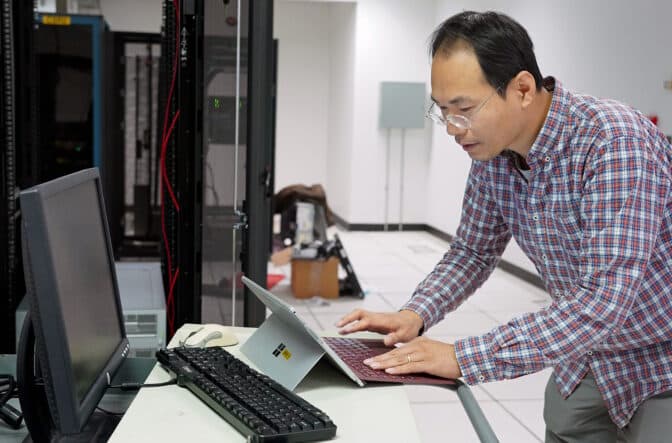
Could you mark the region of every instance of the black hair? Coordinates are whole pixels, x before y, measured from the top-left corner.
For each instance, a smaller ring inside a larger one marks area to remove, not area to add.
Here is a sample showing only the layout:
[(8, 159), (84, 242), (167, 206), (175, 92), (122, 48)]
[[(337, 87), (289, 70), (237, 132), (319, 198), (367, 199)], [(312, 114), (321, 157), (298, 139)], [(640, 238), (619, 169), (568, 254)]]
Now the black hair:
[(542, 90), (543, 78), (537, 63), (533, 48), (533, 44), (526, 30), (517, 22), (507, 15), (491, 11), (481, 13), (472, 11), (464, 11), (445, 20), (434, 32), (431, 37), (430, 50), (433, 58), (439, 50), (451, 51), (457, 43), (465, 43), (473, 49), (487, 82), (495, 88), (499, 88), (499, 94), (504, 97), (506, 93), (506, 86), (520, 71), (527, 71), (534, 76), (537, 90)]

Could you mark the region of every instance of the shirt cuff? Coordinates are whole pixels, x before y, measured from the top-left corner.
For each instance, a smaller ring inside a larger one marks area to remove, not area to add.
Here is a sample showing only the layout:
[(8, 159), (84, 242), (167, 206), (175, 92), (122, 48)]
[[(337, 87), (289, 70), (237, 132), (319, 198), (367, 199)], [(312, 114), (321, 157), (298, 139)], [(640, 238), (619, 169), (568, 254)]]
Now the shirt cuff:
[(420, 335), (429, 329), (432, 324), (433, 320), (429, 315), (427, 311), (422, 303), (416, 302), (412, 299), (399, 309), (401, 310), (408, 310), (413, 312), (420, 316), (423, 322), (421, 329)]
[(454, 343), (457, 361), (464, 379), (467, 384), (472, 385), (498, 380), (497, 371), (493, 356), (493, 347), (494, 339), (492, 333), (488, 333), (478, 337), (469, 337), (458, 340)]

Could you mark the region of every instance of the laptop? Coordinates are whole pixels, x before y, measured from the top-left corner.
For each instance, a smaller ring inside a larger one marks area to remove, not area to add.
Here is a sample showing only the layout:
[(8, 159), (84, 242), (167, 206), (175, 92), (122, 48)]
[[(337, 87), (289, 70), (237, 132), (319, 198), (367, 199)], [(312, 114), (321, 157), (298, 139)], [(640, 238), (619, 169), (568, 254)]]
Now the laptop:
[(366, 382), (376, 382), (414, 384), (455, 385), (455, 380), (442, 378), (428, 374), (398, 375), (388, 374), (384, 371), (372, 369), (362, 363), (367, 358), (382, 354), (393, 349), (384, 345), (382, 339), (368, 339), (345, 337), (321, 337), (310, 328), (297, 314), (293, 307), (246, 277), (242, 277), (242, 281), (262, 302), (272, 313), (241, 347), (241, 352), (265, 373), (287, 388), (293, 390), (322, 357), (326, 356), (331, 363), (359, 386), (364, 386)]

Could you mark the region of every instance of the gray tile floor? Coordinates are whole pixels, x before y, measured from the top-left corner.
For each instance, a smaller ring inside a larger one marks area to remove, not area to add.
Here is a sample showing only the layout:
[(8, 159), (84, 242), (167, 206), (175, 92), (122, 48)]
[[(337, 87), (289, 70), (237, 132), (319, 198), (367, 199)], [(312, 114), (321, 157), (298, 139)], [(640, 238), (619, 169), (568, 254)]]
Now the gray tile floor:
[[(422, 232), (357, 232), (337, 231), (349, 255), (354, 268), (367, 294), (364, 300), (347, 297), (331, 300), (317, 298), (299, 300), (292, 297), (289, 278), (289, 266), (269, 268), (270, 273), (283, 273), (287, 277), (272, 291), (292, 304), (308, 324), (318, 330), (335, 331), (334, 323), (344, 314), (356, 308), (384, 311), (395, 310), (405, 303), (418, 283), (429, 273), (448, 248), (448, 244), (432, 235)], [(429, 337), (452, 342), (457, 338), (483, 333), (521, 313), (535, 311), (551, 303), (545, 292), (501, 270), (496, 270), (486, 284), (457, 310), (426, 333)], [(544, 430), (543, 413), (543, 392), (551, 370), (516, 379), (470, 387), (500, 441), (521, 443), (543, 441)], [(423, 442), (444, 441), (448, 435), (450, 441), (466, 442), (479, 441), (456, 395), (441, 388), (422, 386), (408, 386), (406, 390), (414, 412), (417, 426)]]

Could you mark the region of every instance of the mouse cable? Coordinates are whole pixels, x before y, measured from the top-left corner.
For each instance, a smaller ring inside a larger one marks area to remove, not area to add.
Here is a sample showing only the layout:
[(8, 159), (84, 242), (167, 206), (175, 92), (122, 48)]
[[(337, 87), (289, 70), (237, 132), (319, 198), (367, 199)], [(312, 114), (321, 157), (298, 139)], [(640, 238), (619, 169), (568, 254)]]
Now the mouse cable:
[(128, 391), (139, 390), (140, 388), (153, 387), (159, 387), (177, 384), (177, 379), (173, 379), (166, 382), (145, 384), (139, 383), (123, 383), (119, 385), (109, 385), (108, 388), (116, 389), (120, 389), (123, 391)]

